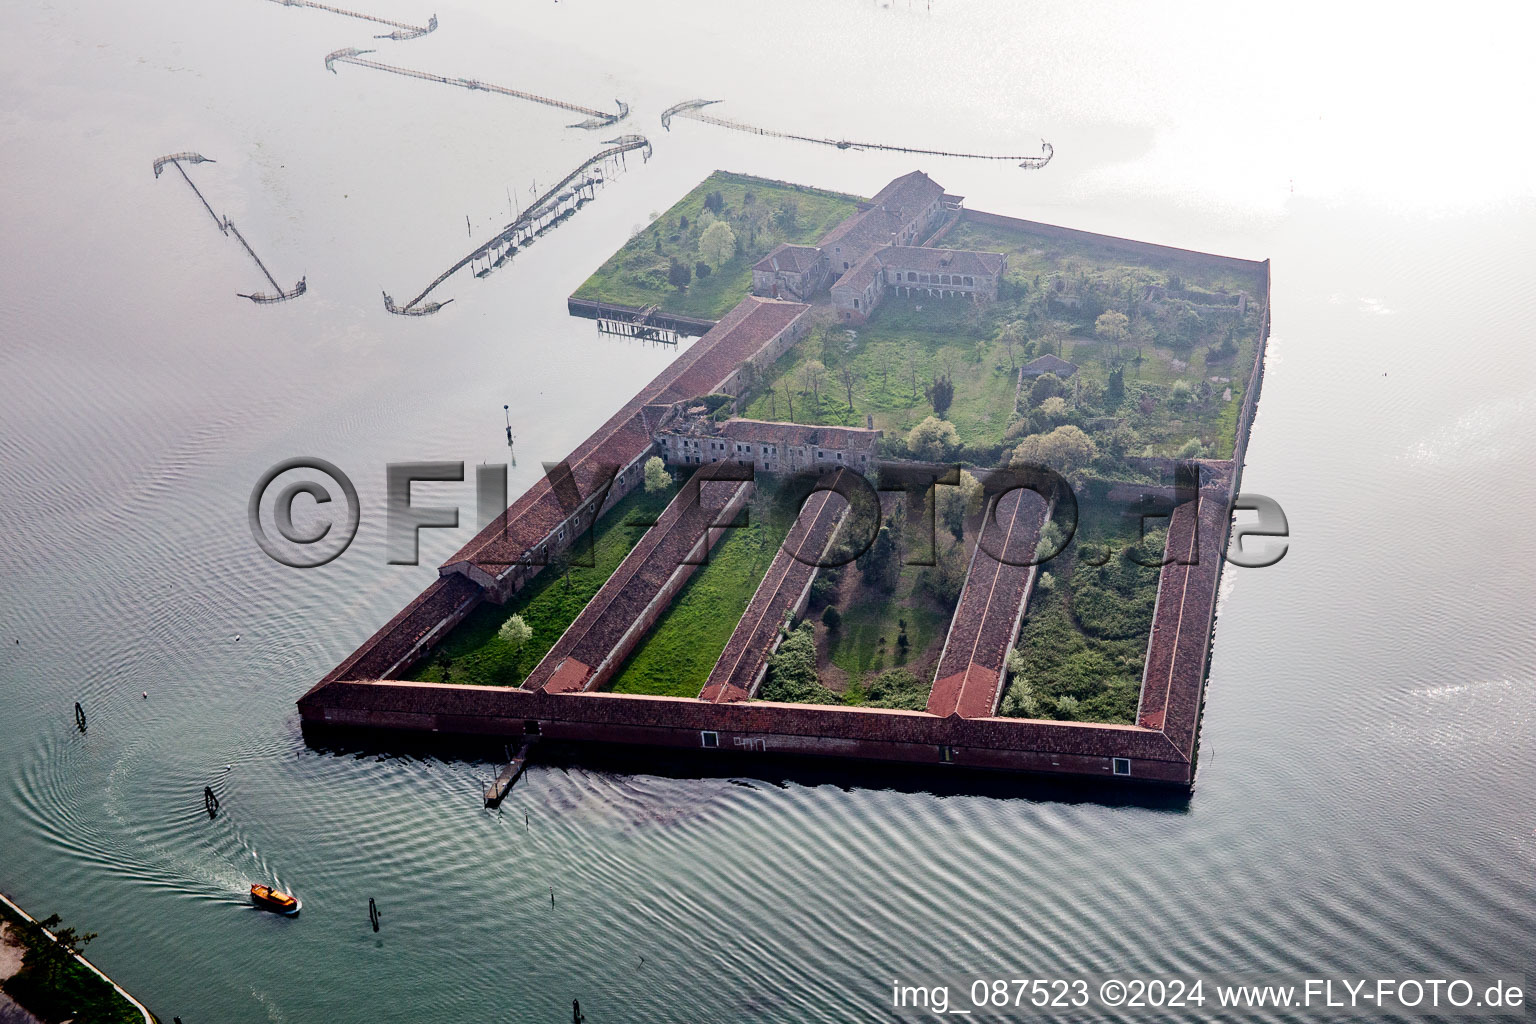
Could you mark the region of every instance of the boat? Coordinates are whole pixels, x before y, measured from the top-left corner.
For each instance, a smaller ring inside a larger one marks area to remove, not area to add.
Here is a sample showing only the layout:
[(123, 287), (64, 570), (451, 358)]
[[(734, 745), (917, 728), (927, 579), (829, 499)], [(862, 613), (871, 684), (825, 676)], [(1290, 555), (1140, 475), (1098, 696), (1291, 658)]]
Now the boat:
[(253, 883), (250, 887), (251, 899), (258, 909), (268, 910), (288, 916), (296, 915), (301, 910), (301, 903), (295, 896), (277, 890), (270, 886)]

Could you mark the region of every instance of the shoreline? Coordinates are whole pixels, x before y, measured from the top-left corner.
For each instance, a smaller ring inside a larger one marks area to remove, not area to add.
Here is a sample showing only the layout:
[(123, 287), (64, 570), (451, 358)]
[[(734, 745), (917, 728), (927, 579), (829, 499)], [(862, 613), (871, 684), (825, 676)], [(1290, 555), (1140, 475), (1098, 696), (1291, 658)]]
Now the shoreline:
[[(145, 1024), (161, 1024), (158, 1018), (140, 1001), (128, 992), (81, 953), (70, 951), (75, 960), (107, 984), (124, 1000), (141, 1015)], [(4, 892), (0, 890), (0, 907), (20, 918), (25, 922), (41, 929), (51, 940), (54, 936), (52, 932), (42, 928), (38, 920), (8, 897)], [(0, 916), (9, 916), (1, 911)], [(30, 1008), (22, 1007), (31, 1013)]]

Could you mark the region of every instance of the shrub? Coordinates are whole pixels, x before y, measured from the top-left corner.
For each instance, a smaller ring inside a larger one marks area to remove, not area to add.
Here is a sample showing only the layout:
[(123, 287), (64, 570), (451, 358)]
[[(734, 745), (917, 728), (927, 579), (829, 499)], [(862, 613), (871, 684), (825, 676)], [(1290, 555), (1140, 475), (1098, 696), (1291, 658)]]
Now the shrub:
[(698, 279), (702, 280), (708, 277), (712, 271), (710, 265), (701, 260), (695, 263), (694, 274)]
[(832, 605), (828, 605), (822, 613), (821, 620), (823, 624), (829, 631), (833, 631), (837, 630), (841, 623), (842, 618), (840, 613), (836, 607)]
[(759, 693), (759, 699), (778, 702), (828, 704), (840, 703), (837, 695), (821, 684), (816, 669), (816, 647), (814, 630), (811, 624), (802, 622), (783, 641), (776, 652), (769, 658), (767, 677)]
[(864, 706), (921, 711), (926, 709), (929, 695), (929, 685), (905, 668), (893, 668), (880, 673), (869, 685), (865, 693)]

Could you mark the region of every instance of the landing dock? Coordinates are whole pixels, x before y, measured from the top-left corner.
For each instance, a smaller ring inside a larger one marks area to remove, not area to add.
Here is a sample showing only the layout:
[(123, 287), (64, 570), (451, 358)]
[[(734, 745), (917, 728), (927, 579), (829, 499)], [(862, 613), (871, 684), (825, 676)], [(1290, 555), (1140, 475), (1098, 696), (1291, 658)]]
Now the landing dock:
[(521, 746), (516, 755), (512, 757), (496, 778), (484, 790), (484, 804), (486, 808), (496, 808), (502, 802), (524, 770), (528, 756), (533, 746), (534, 741), (528, 738)]

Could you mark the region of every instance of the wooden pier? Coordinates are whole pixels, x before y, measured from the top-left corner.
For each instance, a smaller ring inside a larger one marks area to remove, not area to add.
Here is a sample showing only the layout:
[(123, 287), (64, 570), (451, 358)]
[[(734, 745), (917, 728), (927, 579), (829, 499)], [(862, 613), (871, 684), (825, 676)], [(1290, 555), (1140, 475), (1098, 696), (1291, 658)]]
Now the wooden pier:
[(746, 133), (830, 146), (838, 149), (877, 150), (915, 154), (985, 160), (1016, 161), (1022, 169), (1041, 169), (1049, 163), (1053, 155), (1053, 146), (1042, 139), (1040, 155), (1006, 155), (959, 152), (911, 147), (893, 144), (811, 137), (757, 126), (711, 114), (702, 113), (702, 108), (721, 101), (716, 100), (694, 99), (670, 107), (661, 114), (661, 122), (664, 129), (669, 131), (672, 118), (681, 117)]
[[(547, 232), (574, 215), (577, 210), (595, 197), (596, 189), (607, 183), (606, 162), (618, 160), (621, 167), (626, 154), (639, 150), (647, 161), (651, 154), (651, 144), (644, 136), (623, 135), (604, 144), (608, 146), (583, 162), (540, 196), (500, 232), (443, 271), (418, 295), (402, 306), (385, 293), (385, 307), (392, 314), (420, 316), (434, 312), (449, 302), (424, 302), (442, 283), (462, 269), (482, 260), (487, 264), (485, 272), (500, 267)], [(476, 277), (487, 276), (477, 270)]]
[(484, 807), (495, 808), (502, 802), (524, 770), (527, 759), (535, 741), (526, 738), (515, 756), (510, 756), (509, 761), (492, 782), (484, 788)]
[[(644, 333), (646, 329), (679, 335), (702, 336), (717, 324), (714, 320), (662, 312), (656, 306), (640, 307), (578, 298), (573, 296), (568, 298), (568, 311), (571, 315), (597, 320), (602, 331), (636, 337), (650, 337)], [(625, 330), (616, 326), (610, 331), (604, 324), (624, 326)]]
[(588, 120), (567, 126), (591, 130), (608, 127), (627, 117), (630, 108), (622, 100), (615, 100), (618, 110), (612, 113), (554, 98), (470, 79), (448, 76), (362, 59), (361, 55), (372, 51), (351, 47), (334, 51), (324, 58), (325, 67), (334, 74), (336, 62), (349, 63), (395, 74), (467, 89), (495, 93), (576, 113), (588, 115)]
[(374, 38), (401, 41), (413, 39), (429, 34), (438, 28), (437, 16), (432, 14), (426, 26), (418, 26), (392, 20), (366, 13), (353, 11), (308, 0), (273, 0), (273, 2), (288, 6), (313, 8), (344, 16), (373, 22), (395, 28), (394, 32), (375, 36)]
[(219, 229), (226, 237), (233, 236), (267, 279), (274, 289), (274, 293), (237, 293), (238, 297), (246, 298), (258, 304), (267, 304), (285, 301), (305, 294), (307, 288), (306, 279), (302, 276), (293, 288), (284, 290), (228, 216), (222, 218), (216, 213), (183, 167), (183, 163), (217, 162), (194, 152), (181, 152), (157, 158), (153, 163), (154, 177), (159, 178), (166, 164), (173, 165), (204, 207)]

